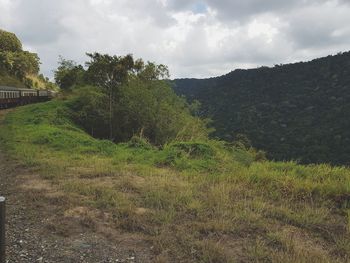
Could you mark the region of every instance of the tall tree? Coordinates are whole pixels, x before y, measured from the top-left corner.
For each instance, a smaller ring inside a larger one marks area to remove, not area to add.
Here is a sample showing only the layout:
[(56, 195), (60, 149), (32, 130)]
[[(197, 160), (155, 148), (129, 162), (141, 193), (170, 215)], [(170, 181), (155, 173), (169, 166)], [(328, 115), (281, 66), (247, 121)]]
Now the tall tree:
[(116, 100), (119, 90), (123, 83), (127, 81), (129, 73), (131, 73), (139, 69), (135, 65), (133, 57), (130, 53), (125, 56), (111, 56), (107, 54), (93, 53), (86, 54), (90, 57), (90, 61), (86, 63), (87, 67), (87, 76), (89, 81), (95, 85), (106, 90), (108, 92), (109, 100), (109, 136), (112, 141), (114, 139), (113, 128), (113, 112), (114, 104)]

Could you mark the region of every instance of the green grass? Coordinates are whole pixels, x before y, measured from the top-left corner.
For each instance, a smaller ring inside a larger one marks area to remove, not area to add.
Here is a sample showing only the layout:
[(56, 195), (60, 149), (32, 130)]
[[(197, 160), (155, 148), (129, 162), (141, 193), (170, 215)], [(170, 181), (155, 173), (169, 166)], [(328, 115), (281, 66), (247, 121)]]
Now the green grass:
[(111, 214), (110, 222), (114, 227), (127, 232), (136, 232), (147, 236), (153, 243), (156, 262), (346, 262), (350, 260), (350, 169), (343, 167), (332, 167), (328, 165), (314, 165), (304, 166), (291, 162), (254, 161), (259, 159), (254, 151), (232, 148), (219, 141), (185, 142), (172, 142), (160, 149), (155, 148), (142, 139), (135, 137), (130, 142), (116, 145), (108, 141), (94, 139), (69, 120), (70, 112), (61, 100), (22, 107), (8, 114), (0, 130), (0, 142), (9, 154), (26, 166), (35, 168), (44, 180), (50, 181), (74, 200), (72, 204), (101, 210)]

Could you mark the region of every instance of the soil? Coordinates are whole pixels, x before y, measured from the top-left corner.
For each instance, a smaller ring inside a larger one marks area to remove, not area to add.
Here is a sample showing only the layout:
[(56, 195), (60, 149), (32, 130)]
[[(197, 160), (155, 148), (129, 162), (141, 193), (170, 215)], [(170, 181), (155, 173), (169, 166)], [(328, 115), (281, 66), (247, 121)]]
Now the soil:
[[(48, 182), (42, 179), (36, 174), (35, 169), (29, 169), (20, 165), (17, 161), (12, 159), (0, 147), (0, 196), (6, 196), (6, 262), (14, 262), (25, 263), (42, 262), (51, 263), (55, 262), (79, 263), (112, 262), (154, 262), (151, 243), (142, 235), (122, 232), (115, 229), (108, 223), (107, 215), (100, 211), (94, 211), (88, 208), (79, 206), (70, 200), (61, 192)], [(1, 122), (8, 111), (0, 111), (0, 129)]]

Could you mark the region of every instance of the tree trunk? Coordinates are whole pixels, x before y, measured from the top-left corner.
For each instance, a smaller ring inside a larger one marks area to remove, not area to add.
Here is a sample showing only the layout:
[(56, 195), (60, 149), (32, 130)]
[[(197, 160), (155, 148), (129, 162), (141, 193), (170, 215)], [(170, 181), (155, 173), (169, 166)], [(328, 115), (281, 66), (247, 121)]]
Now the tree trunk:
[(109, 125), (110, 133), (109, 137), (112, 142), (113, 140), (113, 98), (112, 89), (110, 89), (109, 104)]

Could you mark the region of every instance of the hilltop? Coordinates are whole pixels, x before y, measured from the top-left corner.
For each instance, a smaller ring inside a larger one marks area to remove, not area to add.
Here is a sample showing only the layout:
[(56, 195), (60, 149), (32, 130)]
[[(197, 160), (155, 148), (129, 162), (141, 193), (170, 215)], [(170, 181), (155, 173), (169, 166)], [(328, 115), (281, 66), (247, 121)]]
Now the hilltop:
[(277, 65), (272, 68), (264, 67), (245, 70), (236, 70), (224, 76), (207, 79), (178, 79), (174, 81), (174, 89), (177, 94), (186, 96), (190, 101), (197, 100), (202, 104), (202, 116), (212, 117), (216, 131), (215, 136), (230, 141), (234, 140), (242, 134), (246, 135), (254, 147), (266, 151), (270, 158), (278, 160), (298, 160), (304, 163), (318, 163), (349, 164), (350, 146), (350, 95), (350, 51), (336, 55), (317, 59), (312, 61), (283, 65)]
[(0, 29), (0, 85), (21, 88), (51, 89), (57, 89), (57, 87), (41, 74), (39, 73), (40, 67), (40, 60), (38, 54), (23, 50), (22, 43), (14, 33), (8, 32)]

